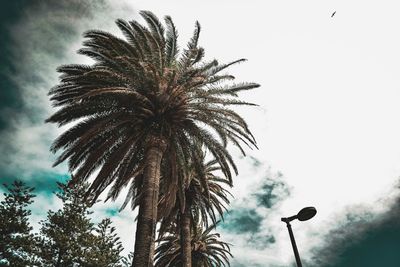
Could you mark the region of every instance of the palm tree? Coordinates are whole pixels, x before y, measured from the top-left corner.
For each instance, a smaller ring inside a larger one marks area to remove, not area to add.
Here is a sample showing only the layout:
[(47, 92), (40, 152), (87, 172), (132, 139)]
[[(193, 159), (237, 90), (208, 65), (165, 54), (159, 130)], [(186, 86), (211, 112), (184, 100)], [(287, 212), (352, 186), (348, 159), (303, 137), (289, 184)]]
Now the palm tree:
[[(220, 236), (218, 233), (210, 233), (214, 229), (216, 225), (215, 223), (204, 229), (203, 223), (198, 222), (192, 234), (192, 239), (191, 254), (193, 267), (215, 267), (230, 266), (229, 257), (233, 257), (230, 251), (229, 244), (218, 240)], [(183, 266), (182, 259), (180, 256), (181, 251), (180, 247), (179, 234), (175, 232), (165, 236), (160, 239), (161, 244), (157, 247), (155, 259), (156, 259), (155, 267), (178, 267)]]
[[(189, 171), (187, 173), (190, 177), (188, 180), (190, 181), (184, 193), (185, 197), (185, 203), (177, 202), (175, 206), (168, 216), (164, 217), (160, 229), (160, 236), (166, 234), (171, 228), (178, 227), (180, 234), (180, 243), (182, 263), (183, 267), (192, 267), (191, 248), (191, 231), (196, 223), (196, 218), (200, 217), (204, 226), (208, 227), (209, 217), (214, 225), (217, 221), (217, 215), (223, 219), (223, 214), (226, 209), (225, 204), (229, 204), (228, 196), (230, 193), (222, 186), (229, 185), (228, 181), (214, 174), (214, 172), (221, 170), (214, 159), (206, 163), (203, 164), (202, 171), (206, 178), (206, 186), (201, 185), (201, 180), (197, 175), (192, 165), (188, 166)], [(160, 196), (160, 204), (159, 208), (162, 210), (164, 205), (165, 195), (168, 195), (168, 192), (162, 192)], [(201, 155), (203, 162), (205, 162), (205, 155)]]
[[(93, 65), (67, 65), (57, 68), (61, 74), (61, 83), (49, 91), (53, 105), (61, 108), (45, 121), (55, 123), (62, 126), (76, 121), (74, 126), (67, 130), (55, 140), (51, 148), (52, 152), (63, 151), (53, 165), (57, 165), (67, 160), (69, 168), (74, 177), (71, 183), (86, 180), (99, 169), (86, 193), (95, 199), (110, 185), (109, 197), (115, 200), (122, 189), (131, 183), (136, 184), (135, 179), (140, 179), (140, 190), (135, 192), (139, 206), (133, 266), (151, 266), (156, 223), (161, 166), (169, 166), (170, 175), (163, 176), (170, 189), (185, 184), (185, 175), (179, 174), (180, 170), (190, 162), (201, 172), (201, 160), (197, 155), (199, 150), (192, 146), (194, 142), (201, 144), (212, 154), (220, 166), (225, 177), (232, 183), (231, 168), (237, 175), (237, 169), (225, 146), (229, 141), (244, 153), (241, 143), (251, 147), (256, 146), (255, 140), (243, 118), (226, 106), (233, 105), (254, 105), (238, 99), (238, 92), (255, 88), (260, 85), (253, 83), (244, 83), (224, 85), (226, 81), (233, 80), (233, 76), (219, 73), (228, 67), (245, 60), (240, 59), (227, 64), (220, 64), (215, 60), (203, 63), (204, 49), (198, 46), (200, 24), (196, 23), (195, 31), (186, 49), (179, 53), (177, 43), (177, 32), (170, 16), (165, 17), (166, 30), (154, 14), (148, 11), (140, 11), (141, 15), (149, 26), (146, 27), (135, 21), (116, 20), (117, 25), (125, 36), (126, 40), (117, 37), (109, 33), (98, 30), (92, 30), (85, 33), (84, 47), (77, 52), (94, 59)], [(174, 199), (170, 199), (169, 206), (173, 206)]]

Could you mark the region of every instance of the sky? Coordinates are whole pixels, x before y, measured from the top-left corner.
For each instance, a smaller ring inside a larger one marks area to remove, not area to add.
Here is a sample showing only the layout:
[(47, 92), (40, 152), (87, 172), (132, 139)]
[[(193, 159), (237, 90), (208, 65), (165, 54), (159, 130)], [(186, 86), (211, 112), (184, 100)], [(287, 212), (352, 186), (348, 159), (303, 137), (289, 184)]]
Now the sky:
[[(324, 267), (365, 266), (399, 266), (400, 258), (394, 248), (400, 237), (399, 203), (400, 147), (400, 63), (400, 39), (397, 32), (400, 22), (398, 1), (297, 1), (293, 0), (277, 1), (191, 1), (127, 1), (37, 1), (1, 1), (0, 16), (0, 180), (7, 183), (18, 177), (35, 187), (38, 195), (32, 209), (32, 222), (36, 228), (48, 209), (59, 209), (60, 204), (51, 192), (55, 189), (55, 181), (65, 181), (69, 177), (66, 166), (51, 167), (55, 157), (49, 151), (50, 143), (67, 128), (59, 129), (43, 121), (54, 112), (46, 92), (58, 82), (57, 66), (72, 63), (91, 63), (88, 59), (76, 54), (83, 40), (82, 33), (90, 29), (102, 29), (122, 37), (114, 22), (117, 18), (140, 20), (138, 10), (150, 10), (161, 18), (167, 14), (172, 17), (179, 33), (179, 45), (183, 47), (192, 34), (196, 19), (202, 26), (200, 45), (205, 48), (207, 58), (226, 62), (247, 57), (247, 62), (230, 68), (230, 72), (239, 81), (258, 82), (262, 87), (242, 94), (243, 99), (257, 103), (259, 107), (238, 110), (246, 119), (258, 142), (259, 150), (249, 151), (245, 159), (233, 150), (240, 172), (234, 181), (232, 205), (224, 223), (218, 229), (224, 240), (232, 244), (232, 266), (262, 266), (271, 267), (294, 266), (293, 254), (286, 227), (279, 218), (294, 215), (305, 206), (315, 206), (319, 213), (309, 221), (292, 223), (303, 265)], [(133, 246), (135, 213), (128, 210), (115, 213), (123, 200), (122, 196), (117, 202), (99, 203), (94, 208), (94, 218), (110, 216), (116, 226), (128, 253)]]

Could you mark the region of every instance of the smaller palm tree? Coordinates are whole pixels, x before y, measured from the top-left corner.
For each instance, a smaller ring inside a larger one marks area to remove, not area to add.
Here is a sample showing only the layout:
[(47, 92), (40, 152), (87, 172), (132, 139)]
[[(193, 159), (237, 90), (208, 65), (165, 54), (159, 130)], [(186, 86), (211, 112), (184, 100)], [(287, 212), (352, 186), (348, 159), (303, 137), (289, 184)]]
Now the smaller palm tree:
[[(186, 176), (184, 180), (188, 181), (176, 194), (175, 198), (182, 200), (177, 201), (172, 209), (168, 214), (168, 216), (164, 216), (161, 222), (161, 226), (159, 231), (160, 241), (164, 237), (169, 239), (172, 233), (177, 233), (179, 236), (180, 262), (180, 266), (184, 267), (193, 266), (192, 261), (193, 234), (198, 224), (202, 224), (202, 227), (208, 228), (208, 222), (210, 219), (214, 226), (217, 222), (218, 217), (223, 218), (223, 214), (226, 209), (226, 204), (229, 204), (229, 191), (223, 187), (230, 185), (228, 178), (217, 177), (216, 172), (221, 172), (221, 168), (216, 160), (205, 161), (206, 156), (200, 146), (196, 146), (199, 150), (199, 156), (201, 160), (201, 166), (197, 165), (193, 162), (186, 167), (184, 172)], [(168, 209), (168, 201), (171, 197), (171, 192), (167, 191), (160, 191), (159, 211)], [(165, 185), (160, 188), (167, 188)]]
[[(229, 259), (232, 255), (230, 251), (230, 245), (227, 243), (219, 240), (221, 234), (217, 233), (211, 233), (218, 223), (210, 225), (209, 227), (205, 228), (203, 223), (199, 219), (193, 229), (192, 236), (192, 251), (191, 249), (192, 257), (192, 267), (230, 267)], [(174, 232), (162, 237), (158, 240), (160, 243), (155, 252), (155, 267), (178, 267), (182, 266), (182, 259), (180, 256), (181, 252), (180, 243), (180, 237), (179, 232)]]

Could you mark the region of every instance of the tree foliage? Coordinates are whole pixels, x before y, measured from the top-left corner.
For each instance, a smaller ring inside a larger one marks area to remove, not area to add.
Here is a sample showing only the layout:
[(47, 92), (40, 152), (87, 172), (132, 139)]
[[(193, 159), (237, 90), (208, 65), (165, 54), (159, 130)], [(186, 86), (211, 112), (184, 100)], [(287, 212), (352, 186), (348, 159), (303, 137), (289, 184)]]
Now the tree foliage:
[(34, 254), (35, 248), (32, 244), (34, 243), (34, 237), (31, 232), (32, 228), (29, 222), (29, 217), (31, 212), (27, 207), (32, 203), (35, 196), (33, 193), (34, 188), (28, 186), (24, 183), (20, 181), (14, 181), (11, 185), (3, 184), (3, 185), (7, 191), (4, 194), (4, 200), (0, 202), (0, 266), (27, 266), (35, 263), (35, 259)]
[(82, 201), (85, 188), (81, 185), (76, 185), (71, 189), (64, 184), (58, 183), (60, 191), (57, 193), (57, 197), (62, 200), (63, 207), (57, 211), (48, 211), (47, 219), (41, 222), (41, 226), (40, 233), (42, 237), (40, 241), (40, 255), (43, 261), (43, 266), (73, 266), (73, 264), (82, 264), (88, 251), (94, 241), (94, 237), (92, 234), (93, 228), (93, 224), (88, 216), (90, 213), (88, 204)]
[(120, 254), (123, 249), (120, 239), (116, 233), (116, 229), (109, 218), (105, 218), (96, 226), (95, 233), (95, 237), (94, 246), (92, 252), (88, 258), (92, 266), (116, 267), (121, 265), (123, 258)]
[(40, 232), (41, 236), (38, 243), (39, 251), (39, 255), (42, 261), (42, 266), (85, 266), (114, 267), (121, 266), (120, 262), (122, 258), (120, 254), (123, 248), (115, 232), (115, 228), (111, 224), (111, 219), (103, 219), (97, 226), (93, 224), (89, 215), (91, 214), (89, 202), (84, 199), (84, 195), (87, 189), (88, 184), (75, 184), (72, 188), (60, 183), (58, 183), (60, 191), (56, 196), (62, 200), (63, 207), (57, 211), (49, 211), (46, 220), (42, 221)]

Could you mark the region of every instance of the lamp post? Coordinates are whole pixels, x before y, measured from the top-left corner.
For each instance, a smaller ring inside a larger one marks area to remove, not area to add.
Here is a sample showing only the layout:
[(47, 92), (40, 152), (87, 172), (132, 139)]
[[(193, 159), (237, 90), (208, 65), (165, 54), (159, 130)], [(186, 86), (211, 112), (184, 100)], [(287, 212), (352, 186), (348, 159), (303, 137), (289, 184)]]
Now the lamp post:
[(299, 211), (298, 214), (290, 217), (285, 218), (281, 218), (281, 221), (285, 222), (287, 226), (290, 238), (294, 253), (296, 261), (298, 267), (302, 267), (302, 266), (299, 254), (297, 248), (295, 240), (292, 229), (290, 223), (290, 221), (297, 219), (300, 221), (305, 221), (310, 219), (314, 217), (317, 212), (315, 208), (313, 207), (306, 207)]

